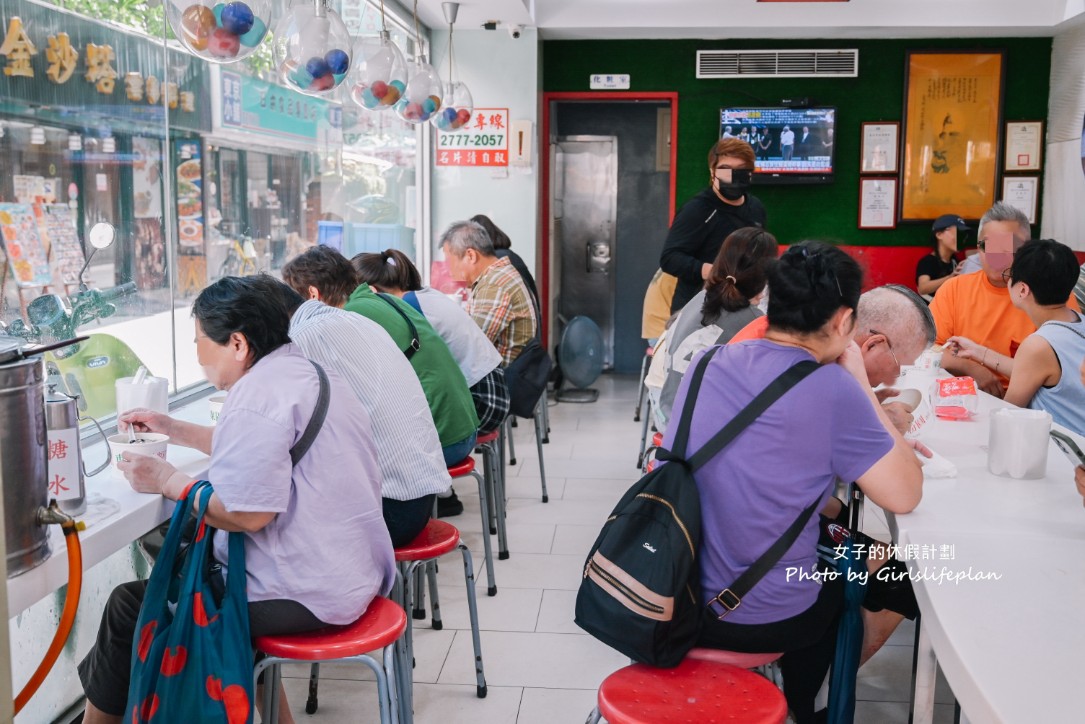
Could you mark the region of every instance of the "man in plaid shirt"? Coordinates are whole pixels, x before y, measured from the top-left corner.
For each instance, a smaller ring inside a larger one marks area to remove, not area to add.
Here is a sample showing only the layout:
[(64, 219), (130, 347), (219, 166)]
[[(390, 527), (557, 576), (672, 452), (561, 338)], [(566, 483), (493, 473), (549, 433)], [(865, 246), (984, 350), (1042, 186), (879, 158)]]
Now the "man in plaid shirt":
[(470, 289), (467, 311), (501, 354), (504, 367), (515, 360), (527, 343), (538, 334), (538, 313), (523, 279), (507, 258), (497, 258), (491, 239), (483, 228), (474, 221), (454, 222), (441, 237), (441, 244), (452, 278), (469, 283)]

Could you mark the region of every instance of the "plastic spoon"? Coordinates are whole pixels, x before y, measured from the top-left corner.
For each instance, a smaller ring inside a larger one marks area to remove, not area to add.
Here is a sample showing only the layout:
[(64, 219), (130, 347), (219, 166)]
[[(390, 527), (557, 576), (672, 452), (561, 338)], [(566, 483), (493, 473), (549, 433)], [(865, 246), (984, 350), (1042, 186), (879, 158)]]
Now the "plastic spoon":
[[(147, 368), (142, 364), (137, 370), (132, 381), (134, 385), (139, 385), (144, 383), (148, 373)], [(135, 434), (134, 425), (129, 424), (128, 433), (128, 441), (131, 445), (135, 440)]]

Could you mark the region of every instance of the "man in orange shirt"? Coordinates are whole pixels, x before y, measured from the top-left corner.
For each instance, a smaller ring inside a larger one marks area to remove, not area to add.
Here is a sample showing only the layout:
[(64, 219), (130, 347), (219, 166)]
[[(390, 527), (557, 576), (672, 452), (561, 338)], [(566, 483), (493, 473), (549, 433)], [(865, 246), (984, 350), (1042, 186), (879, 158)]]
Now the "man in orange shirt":
[[(980, 220), (977, 234), (981, 271), (955, 277), (942, 286), (930, 306), (937, 328), (937, 344), (943, 344), (952, 336), (965, 336), (1005, 356), (1014, 357), (1020, 344), (1037, 329), (1026, 313), (1013, 306), (1006, 290), (1007, 282), (1002, 275), (1011, 265), (1014, 251), (1031, 238), (1031, 229), (1027, 218), (1022, 211), (1002, 202), (993, 205)], [(947, 347), (942, 358), (942, 367), (956, 376), (972, 376), (982, 390), (1000, 398), (1004, 395), (1007, 378), (973, 361), (957, 357), (952, 347)], [(1078, 305), (1071, 294), (1070, 306), (1076, 310)]]

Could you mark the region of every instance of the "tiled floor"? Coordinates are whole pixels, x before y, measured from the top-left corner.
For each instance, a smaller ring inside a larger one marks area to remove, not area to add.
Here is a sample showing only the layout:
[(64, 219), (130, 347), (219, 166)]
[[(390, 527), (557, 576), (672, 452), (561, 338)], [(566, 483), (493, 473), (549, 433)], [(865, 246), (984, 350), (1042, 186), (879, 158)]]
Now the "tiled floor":
[[(428, 621), (415, 622), (415, 721), (421, 724), (577, 724), (584, 721), (594, 705), (596, 687), (609, 674), (629, 661), (583, 632), (573, 624), (574, 602), (585, 554), (619, 496), (638, 476), (634, 465), (641, 424), (633, 422), (636, 379), (606, 375), (596, 383), (601, 398), (593, 404), (559, 404), (551, 407), (551, 442), (543, 447), (550, 503), (541, 503), (538, 459), (530, 420), (515, 429), (517, 464), (508, 470), (508, 523), (511, 558), (495, 562), (498, 596), (486, 597), (477, 491), (461, 480), (455, 487), (467, 510), (454, 520), (475, 555), (483, 658), (488, 685), (488, 698), (477, 699), (462, 566), (456, 558), (449, 557), (438, 573), (444, 630), (432, 631)], [(894, 724), (907, 722), (913, 627), (907, 622), (859, 673), (857, 720), (860, 724)], [(343, 724), (377, 720), (374, 685), (363, 667), (327, 666), (322, 669), (319, 710), (312, 718), (302, 713), (307, 689), (307, 670), (297, 666), (286, 672), (288, 693), (296, 718), (316, 724)], [(946, 724), (953, 719), (952, 695), (940, 676), (935, 723)], [(884, 519), (868, 505), (865, 526), (870, 535), (888, 538)]]

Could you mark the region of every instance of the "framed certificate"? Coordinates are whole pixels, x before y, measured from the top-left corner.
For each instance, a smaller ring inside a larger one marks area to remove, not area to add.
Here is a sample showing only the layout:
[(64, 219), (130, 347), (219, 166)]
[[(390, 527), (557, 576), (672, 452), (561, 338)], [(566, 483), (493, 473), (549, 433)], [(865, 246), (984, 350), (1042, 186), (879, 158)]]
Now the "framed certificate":
[(1005, 157), (1004, 168), (1006, 172), (1025, 171), (1039, 171), (1041, 167), (1041, 158), (1044, 134), (1042, 121), (1007, 122), (1005, 138)]
[(1038, 188), (1038, 176), (1018, 176), (1012, 177), (1008, 176), (1003, 178), (1002, 201), (1024, 212), (1028, 217), (1030, 224), (1036, 223)]
[(860, 197), (858, 227), (862, 229), (888, 229), (896, 227), (897, 179), (892, 177), (881, 178), (860, 178)]
[(1003, 77), (1005, 65), (1003, 51), (987, 50), (976, 52), (938, 51), (912, 51), (907, 53), (904, 125), (903, 129), (900, 221), (930, 221), (946, 213), (969, 219), (979, 219), (996, 199), (1001, 150)]
[(862, 128), (861, 141), (861, 160), (860, 173), (896, 174), (899, 170), (898, 154), (900, 122), (867, 122), (861, 124)]

